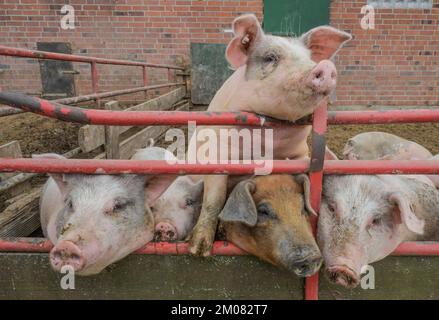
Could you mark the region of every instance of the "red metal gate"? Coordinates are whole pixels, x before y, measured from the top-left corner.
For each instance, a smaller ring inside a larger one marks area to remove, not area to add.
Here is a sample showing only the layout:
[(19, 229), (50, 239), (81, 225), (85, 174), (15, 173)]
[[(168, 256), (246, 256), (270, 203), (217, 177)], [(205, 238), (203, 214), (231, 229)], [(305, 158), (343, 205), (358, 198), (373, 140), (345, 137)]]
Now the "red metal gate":
[[(303, 120), (301, 124), (308, 122), (313, 125), (311, 160), (273, 160), (273, 174), (286, 173), (309, 173), (311, 182), (311, 203), (317, 212), (320, 206), (322, 187), (323, 174), (439, 174), (439, 161), (431, 160), (403, 161), (337, 161), (324, 161), (325, 147), (325, 134), (327, 125), (350, 124), (371, 124), (439, 122), (439, 110), (375, 111), (354, 112), (350, 111), (328, 113), (326, 103), (322, 103), (315, 111), (311, 120)], [(248, 113), (176, 112), (172, 111), (160, 112), (153, 111), (141, 112), (125, 112), (101, 110), (86, 110), (10, 92), (0, 92), (0, 103), (60, 120), (81, 123), (107, 125), (185, 125), (190, 121), (194, 121), (199, 125), (242, 125), (262, 127), (269, 127), (285, 125), (295, 125)], [(252, 174), (257, 166), (253, 164), (210, 164), (201, 166), (196, 164), (180, 164), (170, 165), (163, 161), (113, 160), (83, 160), (21, 159), (0, 159), (0, 172), (20, 171), (39, 173), (59, 173), (114, 174), (126, 173), (153, 174), (175, 173), (180, 174), (227, 174), (231, 175)], [(12, 252), (48, 252), (52, 246), (48, 241), (21, 238), (19, 239), (0, 239), (0, 251)], [(427, 242), (407, 242), (402, 244), (395, 250), (394, 255), (439, 255), (439, 243)], [(188, 254), (187, 243), (150, 243), (135, 253), (141, 254)], [(247, 254), (235, 246), (224, 242), (215, 242), (212, 254), (223, 255), (240, 255)], [(305, 290), (305, 300), (318, 299), (318, 274), (306, 279)], [(56, 59), (69, 59), (68, 55), (57, 55)], [(316, 218), (312, 224), (316, 232)], [(4, 48), (0, 47), (0, 54), (5, 53)], [(97, 87), (93, 98), (97, 98)], [(52, 59), (53, 55), (42, 57)], [(15, 55), (13, 50), (10, 55)]]

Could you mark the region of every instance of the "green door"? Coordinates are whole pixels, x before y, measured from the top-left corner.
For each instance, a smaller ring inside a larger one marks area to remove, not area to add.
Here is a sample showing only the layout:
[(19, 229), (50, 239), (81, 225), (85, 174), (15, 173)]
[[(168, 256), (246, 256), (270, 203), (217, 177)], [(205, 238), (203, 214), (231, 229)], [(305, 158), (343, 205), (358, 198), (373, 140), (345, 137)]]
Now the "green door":
[(322, 25), (329, 24), (329, 16), (330, 0), (264, 0), (264, 30), (268, 33), (287, 36), (298, 36), (314, 27)]

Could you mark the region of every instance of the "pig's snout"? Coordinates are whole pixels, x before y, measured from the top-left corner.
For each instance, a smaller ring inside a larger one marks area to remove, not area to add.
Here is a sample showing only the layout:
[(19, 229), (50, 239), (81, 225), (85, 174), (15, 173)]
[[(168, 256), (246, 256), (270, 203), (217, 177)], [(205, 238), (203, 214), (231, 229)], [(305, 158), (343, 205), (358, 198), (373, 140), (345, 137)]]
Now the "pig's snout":
[(357, 286), (360, 280), (359, 277), (354, 270), (345, 265), (337, 265), (335, 266), (331, 266), (327, 268), (327, 274), (330, 281), (334, 283), (339, 284), (345, 287), (349, 288), (353, 288)]
[(82, 252), (79, 247), (70, 241), (61, 241), (51, 250), (50, 255), (50, 261), (52, 266), (55, 271), (61, 271), (62, 267), (68, 265), (74, 268), (74, 272), (82, 270), (85, 264), (85, 259)]
[(305, 246), (301, 248), (296, 248), (293, 255), (289, 257), (288, 269), (292, 271), (297, 275), (303, 277), (310, 276), (317, 272), (323, 263), (323, 259), (319, 251), (312, 247)]
[(310, 276), (317, 272), (322, 264), (323, 261), (321, 256), (315, 256), (299, 261), (295, 262), (292, 266), (294, 270), (294, 271), (298, 276), (305, 277)]
[(311, 88), (313, 92), (318, 94), (329, 95), (330, 92), (335, 89), (337, 81), (337, 72), (334, 63), (328, 60), (322, 60), (317, 64), (311, 72), (306, 81), (307, 86)]
[(154, 241), (173, 241), (177, 240), (178, 234), (177, 230), (176, 229), (171, 223), (167, 222), (160, 222), (155, 226)]

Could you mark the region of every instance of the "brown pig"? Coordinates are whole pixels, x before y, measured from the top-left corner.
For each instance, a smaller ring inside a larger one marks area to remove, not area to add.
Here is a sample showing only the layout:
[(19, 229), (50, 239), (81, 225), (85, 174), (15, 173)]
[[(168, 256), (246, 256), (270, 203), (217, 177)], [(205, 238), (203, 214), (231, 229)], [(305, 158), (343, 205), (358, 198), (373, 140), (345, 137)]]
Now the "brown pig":
[[(352, 37), (347, 33), (329, 26), (316, 27), (298, 38), (286, 38), (265, 34), (255, 16), (247, 13), (235, 19), (232, 25), (234, 36), (226, 50), (226, 58), (235, 71), (219, 90), (208, 107), (208, 111), (218, 112), (231, 111), (247, 111), (284, 120), (295, 121), (313, 112), (319, 104), (325, 100), (335, 88), (337, 77), (336, 68), (330, 60), (336, 53)], [(207, 256), (210, 252), (218, 221), (218, 216), (225, 203), (227, 191), (228, 175), (212, 175), (204, 177), (204, 192), (202, 208), (198, 221), (191, 235), (189, 251), (193, 254)], [(255, 146), (267, 151), (267, 143), (273, 151), (272, 159), (302, 159), (308, 156), (307, 138), (312, 127), (305, 125), (303, 126), (290, 126), (274, 129), (271, 141), (261, 140), (261, 145)], [(250, 143), (243, 143), (231, 150), (226, 142), (218, 148), (222, 150), (226, 149), (228, 153), (246, 160), (261, 160), (254, 155), (247, 156), (252, 148)], [(217, 133), (225, 127), (208, 128)], [(190, 150), (196, 149), (191, 147), (196, 139), (192, 138), (190, 144)], [(253, 134), (259, 129), (251, 129)], [(228, 127), (229, 131), (237, 127)], [(259, 134), (267, 137), (266, 133)]]
[(220, 229), (225, 235), (226, 239), (246, 251), (274, 265), (282, 267), (301, 276), (309, 276), (315, 273), (320, 267), (322, 263), (322, 256), (314, 238), (309, 219), (309, 214), (315, 214), (309, 202), (309, 178), (305, 175), (292, 176), (288, 175), (271, 175), (269, 176), (261, 176), (245, 180), (237, 184), (231, 193), (220, 215)]

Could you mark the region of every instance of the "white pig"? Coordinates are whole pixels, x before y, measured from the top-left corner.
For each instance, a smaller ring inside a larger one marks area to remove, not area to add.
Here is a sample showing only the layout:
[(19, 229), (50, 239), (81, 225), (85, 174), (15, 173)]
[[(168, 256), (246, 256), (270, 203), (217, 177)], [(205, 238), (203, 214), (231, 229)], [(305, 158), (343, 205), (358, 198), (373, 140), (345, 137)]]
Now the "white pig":
[(402, 241), (439, 240), (439, 192), (426, 176), (368, 175), (358, 175), (336, 176), (329, 175), (325, 176), (322, 203), (318, 223), (318, 243), (323, 255), (328, 276), (331, 281), (347, 287), (354, 287), (359, 284), (361, 267), (381, 259), (389, 255)]
[[(52, 174), (49, 173), (50, 177), (44, 187), (40, 202), (40, 212), (43, 234), (55, 245), (50, 252), (50, 262), (54, 270), (59, 271), (66, 265), (70, 265), (78, 275), (90, 275), (97, 274), (110, 264), (121, 259), (153, 239), (154, 227), (153, 216), (145, 202), (153, 201), (161, 195), (176, 177), (164, 176), (150, 176), (129, 174), (117, 175)], [(146, 159), (155, 160), (161, 160), (170, 155), (166, 150), (154, 147), (145, 149), (141, 152)], [(44, 154), (33, 157), (39, 158), (66, 159), (56, 154)]]

